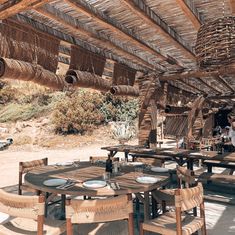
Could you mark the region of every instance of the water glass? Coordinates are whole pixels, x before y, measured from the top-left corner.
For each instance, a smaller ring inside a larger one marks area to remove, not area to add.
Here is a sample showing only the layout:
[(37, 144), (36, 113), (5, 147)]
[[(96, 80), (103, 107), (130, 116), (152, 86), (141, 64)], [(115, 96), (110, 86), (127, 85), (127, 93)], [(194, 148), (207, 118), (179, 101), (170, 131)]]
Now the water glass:
[(111, 174), (110, 172), (104, 172), (103, 175), (103, 180), (107, 182), (111, 181), (110, 180)]
[(141, 167), (135, 167), (135, 177), (138, 177), (143, 176), (143, 168)]
[(73, 159), (73, 165), (76, 167), (78, 167), (80, 163), (80, 159)]

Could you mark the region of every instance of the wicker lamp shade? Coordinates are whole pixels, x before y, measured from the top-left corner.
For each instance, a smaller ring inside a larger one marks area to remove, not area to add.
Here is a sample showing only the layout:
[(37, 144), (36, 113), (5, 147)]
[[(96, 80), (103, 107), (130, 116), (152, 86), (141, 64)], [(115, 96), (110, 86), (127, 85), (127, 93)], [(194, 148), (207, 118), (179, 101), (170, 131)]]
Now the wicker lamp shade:
[(231, 64), (235, 62), (235, 16), (230, 16), (228, 17), (219, 18), (213, 21), (207, 23), (201, 26), (198, 32), (196, 45), (195, 50), (198, 64), (201, 69), (215, 69), (222, 66)]

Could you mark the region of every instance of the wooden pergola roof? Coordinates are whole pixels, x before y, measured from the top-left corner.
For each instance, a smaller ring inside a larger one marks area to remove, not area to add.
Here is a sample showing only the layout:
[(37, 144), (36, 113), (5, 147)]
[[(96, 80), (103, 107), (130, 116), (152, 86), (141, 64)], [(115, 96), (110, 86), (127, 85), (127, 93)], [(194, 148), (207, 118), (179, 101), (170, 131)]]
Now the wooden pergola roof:
[(234, 67), (224, 68), (220, 71), (206, 72), (200, 72), (197, 66), (194, 48), (196, 42), (197, 32), (201, 25), (216, 17), (230, 16), (235, 14), (235, 0), (158, 0), (59, 0), (55, 1), (51, 0), (0, 0), (0, 20), (8, 19), (10, 21), (19, 23), (40, 31), (55, 38), (61, 40), (60, 47), (60, 62), (70, 64), (70, 57), (71, 45), (78, 46), (116, 62), (127, 66), (135, 70), (145, 74), (154, 73), (159, 75), (161, 80), (167, 80), (173, 85), (196, 94), (208, 95), (218, 103), (220, 95), (222, 101), (234, 97), (235, 92)]

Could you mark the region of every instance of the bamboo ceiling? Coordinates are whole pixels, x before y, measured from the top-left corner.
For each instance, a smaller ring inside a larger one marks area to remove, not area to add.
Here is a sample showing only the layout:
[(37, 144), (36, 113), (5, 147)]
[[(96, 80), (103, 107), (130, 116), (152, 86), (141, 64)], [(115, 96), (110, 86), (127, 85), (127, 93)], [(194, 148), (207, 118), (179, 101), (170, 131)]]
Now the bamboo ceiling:
[(235, 92), (234, 67), (231, 73), (226, 73), (230, 68), (226, 69), (222, 72), (205, 73), (201, 72), (197, 66), (194, 48), (198, 30), (201, 24), (205, 23), (217, 17), (235, 15), (235, 0), (123, 0), (59, 0), (55, 1), (51, 0), (23, 0), (19, 1), (11, 0), (8, 1), (0, 0), (0, 19), (2, 24), (7, 20), (15, 23), (19, 23), (31, 29), (40, 31), (55, 39), (60, 40), (60, 51), (58, 60), (63, 63), (69, 64), (70, 60), (71, 48), (77, 47), (82, 48), (98, 55), (102, 58), (106, 59), (105, 74), (111, 74), (106, 64), (120, 64), (128, 67), (134, 72), (141, 72), (145, 74), (155, 73), (159, 75), (159, 80), (168, 80), (171, 85), (178, 87), (196, 94), (201, 94), (216, 97), (221, 97), (221, 99), (216, 99), (216, 102), (225, 102), (229, 99), (222, 99), (224, 97), (234, 96)]

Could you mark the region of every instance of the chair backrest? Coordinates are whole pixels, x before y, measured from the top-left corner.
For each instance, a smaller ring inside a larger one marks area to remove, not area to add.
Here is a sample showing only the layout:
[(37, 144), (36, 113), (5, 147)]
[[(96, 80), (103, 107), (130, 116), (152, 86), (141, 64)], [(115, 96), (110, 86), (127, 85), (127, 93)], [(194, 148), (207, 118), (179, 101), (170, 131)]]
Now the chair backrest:
[(23, 175), (27, 173), (37, 167), (48, 165), (48, 158), (42, 158), (44, 159), (40, 159), (31, 161), (19, 162), (19, 175), (18, 190), (18, 194), (20, 195), (22, 194), (22, 190), (21, 188), (23, 181), (22, 183), (23, 179)]
[(194, 171), (190, 170), (185, 167), (179, 166), (177, 166), (176, 171), (177, 174), (178, 188), (182, 188), (184, 183), (185, 185), (186, 189), (187, 188), (195, 184), (195, 176)]
[(44, 214), (45, 204), (45, 200), (44, 196), (40, 195), (41, 196), (27, 196), (17, 195), (10, 193), (4, 191), (4, 190), (0, 189), (0, 211), (9, 215), (15, 217), (27, 218), (37, 220), (38, 224), (38, 235), (42, 235), (43, 233)]
[[(176, 225), (177, 235), (181, 235), (183, 234), (182, 229), (182, 220), (181, 215), (182, 217), (182, 212), (186, 211), (200, 207), (200, 217), (203, 219), (202, 234), (206, 234), (205, 212), (203, 196), (203, 188), (201, 183), (198, 183), (198, 185), (194, 187), (190, 188), (178, 189), (175, 192), (175, 199)], [(194, 231), (198, 230), (200, 227), (197, 229), (194, 228)], [(197, 213), (194, 213), (194, 216), (197, 216)], [(190, 231), (186, 234), (191, 234)], [(190, 230), (190, 226), (188, 229)]]
[(133, 205), (132, 200), (128, 199), (127, 195), (118, 196), (110, 198), (90, 200), (86, 200), (72, 199), (66, 201), (66, 219), (71, 219), (71, 223), (92, 223), (107, 222), (119, 220), (128, 219), (131, 213), (133, 213)]
[(175, 207), (180, 209), (181, 212), (193, 209), (194, 208), (201, 205), (202, 202), (203, 204), (203, 187), (201, 183), (198, 183), (198, 185), (194, 187), (181, 189), (177, 189), (175, 192)]

